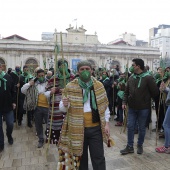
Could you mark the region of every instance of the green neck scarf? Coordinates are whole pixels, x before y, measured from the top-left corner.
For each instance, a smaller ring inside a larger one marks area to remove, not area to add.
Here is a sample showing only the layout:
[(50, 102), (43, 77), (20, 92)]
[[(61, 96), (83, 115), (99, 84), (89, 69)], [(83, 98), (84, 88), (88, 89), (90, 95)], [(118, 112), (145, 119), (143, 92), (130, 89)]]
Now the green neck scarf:
[(12, 72), (17, 75), (18, 76), (19, 76), (18, 72), (14, 71)]
[(124, 96), (124, 91), (119, 90), (117, 94), (122, 100)]
[(142, 78), (146, 76), (151, 75), (147, 72), (143, 72), (145, 73), (137, 74), (133, 74), (133, 78), (135, 79), (139, 78), (138, 87), (139, 88), (140, 87)]
[(108, 80), (110, 79), (107, 77), (103, 80), (104, 83), (107, 79)]
[(29, 80), (30, 79), (34, 77), (30, 74), (29, 73), (26, 77), (23, 72), (22, 76), (26, 79), (24, 81), (26, 84)]
[(6, 84), (7, 80), (4, 78), (3, 77), (5, 76), (5, 72), (2, 71), (0, 75), (0, 88), (1, 86), (1, 81), (4, 81), (4, 90), (6, 90)]
[[(79, 79), (78, 77), (78, 82), (81, 88), (83, 88), (85, 90), (83, 98), (83, 103), (85, 103), (88, 99), (88, 93), (90, 92), (90, 88), (93, 86), (93, 82), (94, 81), (90, 80), (87, 85), (85, 82), (81, 81), (80, 77)], [(95, 111), (97, 108), (95, 98), (94, 92), (95, 91), (91, 90), (91, 95), (92, 103), (92, 107)]]

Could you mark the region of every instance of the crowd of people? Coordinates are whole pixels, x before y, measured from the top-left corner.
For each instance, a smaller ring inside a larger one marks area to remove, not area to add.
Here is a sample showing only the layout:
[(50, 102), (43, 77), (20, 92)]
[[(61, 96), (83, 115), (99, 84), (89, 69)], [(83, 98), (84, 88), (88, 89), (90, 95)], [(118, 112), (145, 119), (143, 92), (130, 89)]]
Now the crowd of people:
[[(89, 149), (93, 167), (96, 170), (106, 170), (103, 143), (104, 141), (107, 145), (110, 139), (110, 129), (109, 125), (110, 115), (113, 115), (116, 122), (115, 126), (127, 126), (127, 146), (119, 152), (124, 155), (130, 153), (134, 153), (134, 135), (138, 133), (137, 154), (142, 154), (146, 129), (152, 121), (152, 109), (155, 108), (157, 119), (154, 131), (158, 133), (160, 138), (165, 138), (165, 142), (164, 146), (157, 147), (155, 150), (160, 153), (170, 153), (170, 76), (170, 68), (159, 67), (155, 73), (149, 72), (149, 67), (145, 65), (143, 59), (137, 58), (132, 60), (132, 64), (129, 69), (127, 65), (125, 72), (121, 72), (118, 64), (109, 70), (102, 68), (94, 69), (88, 61), (80, 61), (77, 65), (77, 73), (73, 74), (68, 67), (67, 63), (60, 60), (57, 63), (57, 72), (54, 76), (54, 70), (44, 70), (38, 67), (32, 74), (29, 71), (29, 67), (25, 65), (22, 69), (18, 64), (14, 70), (9, 68), (7, 72), (2, 71), (2, 66), (0, 63), (0, 152), (4, 151), (3, 119), (6, 123), (6, 133), (9, 145), (13, 144), (12, 130), (15, 122), (18, 126), (22, 126), (23, 120), (23, 114), (27, 114), (27, 126), (32, 129), (34, 120), (38, 139), (37, 147), (40, 148), (47, 142), (57, 145), (59, 152), (59, 158), (58, 169), (69, 167), (81, 170), (88, 170), (88, 149)], [(46, 129), (43, 129), (44, 122), (46, 125)]]

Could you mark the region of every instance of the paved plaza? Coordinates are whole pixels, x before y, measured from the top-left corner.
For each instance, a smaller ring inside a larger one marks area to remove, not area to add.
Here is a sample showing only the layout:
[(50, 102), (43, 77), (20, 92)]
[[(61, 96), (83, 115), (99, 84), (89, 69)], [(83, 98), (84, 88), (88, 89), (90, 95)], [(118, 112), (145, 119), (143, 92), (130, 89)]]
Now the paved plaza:
[[(24, 116), (23, 124), (20, 128), (15, 126), (13, 134), (14, 139), (14, 143), (11, 147), (7, 142), (7, 138), (5, 136), (5, 147), (4, 151), (0, 155), (0, 170), (56, 170), (58, 157), (56, 145), (50, 145), (49, 153), (46, 156), (46, 146), (40, 149), (37, 148), (37, 139), (35, 131), (35, 125), (31, 129), (26, 126), (26, 117)], [(136, 153), (136, 148), (137, 135), (135, 135), (135, 153), (133, 154), (124, 155), (124, 156), (120, 155), (120, 149), (123, 149), (126, 145), (126, 133), (120, 133), (122, 127), (116, 127), (115, 124), (116, 122), (112, 120), (110, 123), (111, 127), (111, 135), (115, 142), (115, 146), (111, 148), (107, 148), (105, 145), (105, 154), (107, 166), (107, 170), (158, 170), (170, 170), (170, 155), (166, 154), (160, 154), (155, 152), (155, 132), (151, 132), (150, 130), (147, 130), (146, 139), (144, 145), (144, 152), (141, 156)], [(164, 143), (164, 139), (158, 139), (158, 147)], [(155, 116), (153, 116), (153, 120), (152, 127), (156, 126), (155, 125)], [(92, 170), (92, 167), (89, 160), (89, 169)], [(5, 123), (4, 128), (5, 130)], [(152, 114), (155, 115), (155, 113)]]

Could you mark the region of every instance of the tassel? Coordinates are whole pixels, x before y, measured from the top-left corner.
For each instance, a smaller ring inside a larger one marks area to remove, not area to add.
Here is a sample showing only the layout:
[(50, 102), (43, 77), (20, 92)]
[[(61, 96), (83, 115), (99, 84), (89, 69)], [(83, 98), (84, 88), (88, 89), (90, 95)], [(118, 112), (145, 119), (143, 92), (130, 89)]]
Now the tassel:
[(111, 137), (110, 139), (109, 137), (107, 146), (110, 147), (115, 145), (115, 143), (113, 139)]

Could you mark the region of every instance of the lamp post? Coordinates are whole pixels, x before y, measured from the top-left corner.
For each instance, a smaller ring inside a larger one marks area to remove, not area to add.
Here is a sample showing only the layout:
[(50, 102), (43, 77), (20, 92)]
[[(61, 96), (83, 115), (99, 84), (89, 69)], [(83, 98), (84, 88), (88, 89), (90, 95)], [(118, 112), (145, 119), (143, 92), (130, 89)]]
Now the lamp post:
[(160, 61), (157, 59), (156, 58), (153, 62), (154, 69), (156, 70), (160, 64)]
[(49, 69), (54, 67), (54, 60), (52, 56), (47, 59), (48, 60), (49, 68)]
[(107, 58), (107, 63), (105, 64), (109, 64), (109, 68), (110, 70), (110, 66), (112, 62), (112, 59), (110, 57), (108, 60)]

